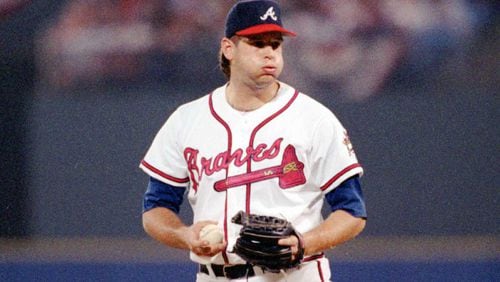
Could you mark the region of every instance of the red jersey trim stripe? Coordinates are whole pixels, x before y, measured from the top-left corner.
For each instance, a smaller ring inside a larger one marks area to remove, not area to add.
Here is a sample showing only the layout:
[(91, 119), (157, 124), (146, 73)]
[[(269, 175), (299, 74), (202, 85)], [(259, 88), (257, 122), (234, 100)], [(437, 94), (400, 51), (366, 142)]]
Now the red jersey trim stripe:
[(326, 281), (324, 279), (323, 270), (321, 266), (321, 262), (320, 261), (316, 261), (317, 265), (317, 267), (318, 273), (320, 277), (320, 281), (322, 282)]
[(337, 180), (348, 172), (352, 170), (357, 168), (361, 168), (361, 165), (358, 163), (354, 164), (353, 164), (345, 168), (330, 179), (327, 183), (320, 187), (321, 190), (325, 190)]
[[(231, 129), (227, 123), (223, 120), (221, 116), (218, 115), (214, 107), (213, 102), (213, 91), (209, 97), (209, 106), (211, 113), (216, 120), (224, 127), (227, 133), (227, 142), (228, 152), (231, 152), (232, 148), (232, 134)], [(224, 239), (228, 242), (228, 214), (227, 216), (228, 210), (228, 194), (226, 190), (225, 194), (224, 209), (224, 223), (223, 227), (224, 231)], [(229, 264), (229, 259), (227, 253), (227, 245), (222, 253), (225, 264)], [(228, 169), (226, 169), (226, 179), (228, 176)]]
[[(258, 125), (255, 127), (251, 134), (250, 138), (249, 147), (253, 148), (255, 139), (257, 132), (267, 124), (273, 120), (278, 116), (280, 115), (289, 108), (291, 107), (291, 106), (297, 98), (299, 94), (298, 90), (294, 89), (294, 93), (292, 97), (290, 99), (283, 107), (273, 114), (271, 115)], [(250, 207), (251, 199), (251, 184), (247, 184), (246, 187), (246, 211), (247, 213), (251, 213)], [(247, 162), (247, 173), (250, 173), (252, 170), (251, 165), (251, 161)]]
[(169, 175), (156, 168), (150, 164), (143, 160), (142, 159), (141, 163), (144, 167), (156, 174), (157, 174), (162, 177), (171, 181), (179, 183), (185, 183), (189, 182), (189, 178), (188, 177), (184, 178), (177, 178)]
[(303, 262), (307, 262), (319, 259), (325, 257), (324, 253), (320, 253), (318, 254), (312, 255), (308, 257), (306, 257), (301, 261)]

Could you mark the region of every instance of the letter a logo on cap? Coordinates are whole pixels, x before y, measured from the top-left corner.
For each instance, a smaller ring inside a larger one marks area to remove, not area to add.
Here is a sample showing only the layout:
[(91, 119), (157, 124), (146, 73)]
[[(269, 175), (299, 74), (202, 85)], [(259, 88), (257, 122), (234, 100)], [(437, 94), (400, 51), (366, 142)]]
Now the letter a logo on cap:
[(274, 7), (270, 7), (263, 16), (260, 17), (260, 19), (264, 21), (268, 19), (268, 17), (271, 17), (272, 20), (277, 21), (278, 18), (277, 17), (275, 14), (274, 9)]

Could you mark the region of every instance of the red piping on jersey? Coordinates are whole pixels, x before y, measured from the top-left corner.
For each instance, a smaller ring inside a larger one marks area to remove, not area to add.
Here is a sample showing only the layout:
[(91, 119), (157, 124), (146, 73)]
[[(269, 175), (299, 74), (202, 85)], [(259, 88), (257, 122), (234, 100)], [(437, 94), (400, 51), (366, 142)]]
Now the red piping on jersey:
[(345, 168), (333, 177), (324, 185), (320, 187), (321, 190), (325, 190), (332, 184), (342, 176), (353, 169), (359, 168), (362, 166), (358, 163), (355, 163)]
[(324, 253), (323, 252), (321, 253), (307, 257), (302, 260), (302, 263), (311, 261), (316, 260), (317, 268), (319, 277), (321, 282), (325, 281), (324, 279), (323, 270), (321, 266), (321, 262), (322, 261), (318, 260), (324, 257)]
[(320, 277), (320, 281), (322, 282), (326, 281), (324, 280), (323, 271), (321, 265), (321, 261), (317, 260), (319, 261), (316, 261), (317, 265), (318, 273)]
[(156, 168), (144, 160), (142, 160), (141, 163), (143, 166), (162, 177), (171, 181), (179, 183), (185, 183), (189, 182), (189, 178), (177, 178), (169, 175)]
[[(291, 104), (295, 101), (298, 96), (299, 92), (295, 89), (295, 93), (285, 106), (280, 109), (275, 113), (270, 116), (258, 125), (253, 131), (250, 137), (249, 146), (249, 147), (253, 148), (255, 138), (258, 130), (259, 130), (272, 120), (289, 108)], [(247, 184), (246, 187), (246, 211), (247, 213), (251, 213), (250, 208), (251, 188), (251, 184)], [(247, 173), (251, 173), (251, 162), (250, 157), (247, 163)]]
[[(296, 90), (293, 96), (290, 100), (285, 106), (269, 117), (256, 127), (253, 131), (250, 138), (249, 146), (253, 147), (255, 136), (258, 130), (262, 128), (266, 124), (287, 109), (293, 102), (298, 96), (299, 92)], [(228, 140), (228, 152), (231, 152), (232, 146), (232, 134), (231, 130), (229, 126), (216, 112), (213, 106), (213, 91), (209, 96), (209, 104), (210, 112), (219, 123), (226, 129)], [(227, 209), (228, 196), (228, 191), (226, 190), (225, 200), (224, 215), (224, 236), (227, 243), (228, 238), (227, 233), (228, 220)], [(246, 188), (246, 212), (249, 213), (250, 211), (250, 206), (251, 186), (249, 183)], [(227, 255), (227, 247), (222, 253), (225, 263), (228, 264), (229, 262)], [(247, 172), (251, 172), (251, 163), (249, 158), (247, 165)], [(228, 175), (228, 170), (226, 170), (226, 179)]]
[[(231, 152), (232, 146), (232, 134), (231, 130), (229, 126), (216, 112), (213, 106), (213, 101), (212, 97), (213, 95), (213, 91), (209, 96), (209, 108), (211, 113), (218, 122), (222, 124), (222, 126), (226, 129), (228, 140), (227, 139), (228, 148), (227, 152)], [(225, 242), (228, 242), (228, 224), (227, 222), (228, 218), (227, 214), (228, 202), (228, 192), (227, 189), (225, 193), (224, 214), (224, 223), (223, 225)], [(227, 256), (227, 245), (225, 249), (222, 253), (223, 258), (225, 262), (225, 264), (229, 264), (229, 260)], [(228, 170), (226, 168), (226, 179), (228, 175)]]
[(307, 262), (319, 259), (324, 257), (325, 256), (323, 252), (321, 252), (321, 253), (309, 256), (310, 257), (306, 257), (301, 261), (303, 262)]

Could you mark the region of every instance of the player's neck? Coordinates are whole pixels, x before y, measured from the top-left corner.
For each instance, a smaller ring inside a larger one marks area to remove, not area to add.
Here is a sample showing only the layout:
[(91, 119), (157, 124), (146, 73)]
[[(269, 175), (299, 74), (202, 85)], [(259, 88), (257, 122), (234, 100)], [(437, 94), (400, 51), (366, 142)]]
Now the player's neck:
[(278, 82), (273, 83), (265, 87), (260, 88), (258, 87), (249, 87), (245, 85), (232, 82), (230, 82), (226, 88), (226, 99), (230, 106), (239, 111), (252, 111), (257, 109), (275, 98), (280, 87)]

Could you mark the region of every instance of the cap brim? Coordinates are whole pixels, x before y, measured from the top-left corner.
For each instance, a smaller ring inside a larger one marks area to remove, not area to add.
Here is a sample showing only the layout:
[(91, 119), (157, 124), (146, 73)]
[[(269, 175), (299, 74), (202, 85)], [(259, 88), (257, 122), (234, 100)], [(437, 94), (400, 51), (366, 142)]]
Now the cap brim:
[(275, 24), (259, 24), (261, 25), (256, 25), (236, 32), (236, 35), (245, 36), (258, 34), (270, 32), (279, 32), (287, 36), (296, 36), (296, 33), (295, 33)]

